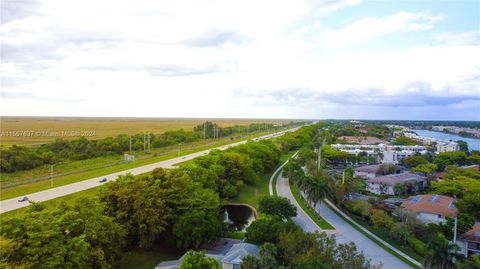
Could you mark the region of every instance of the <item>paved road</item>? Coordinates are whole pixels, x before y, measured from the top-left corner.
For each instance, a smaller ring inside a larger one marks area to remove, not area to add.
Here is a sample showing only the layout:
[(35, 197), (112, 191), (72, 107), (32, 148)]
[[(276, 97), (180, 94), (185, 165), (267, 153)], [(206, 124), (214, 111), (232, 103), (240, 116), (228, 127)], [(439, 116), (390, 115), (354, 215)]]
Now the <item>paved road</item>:
[[(28, 196), (30, 200), (40, 202), (49, 200), (99, 186), (103, 184), (98, 181), (101, 179), (106, 177), (108, 181), (115, 180), (120, 175), (130, 173), (136, 175), (148, 172), (160, 167), (165, 168), (173, 168), (175, 164), (190, 160), (199, 156), (207, 154), (212, 150), (210, 149), (171, 159), (151, 164), (130, 169), (102, 176), (89, 179), (75, 183), (38, 192), (29, 194), (24, 196)], [(28, 206), (29, 202), (17, 202), (22, 196), (2, 201), (0, 201), (0, 214), (3, 213), (20, 208)], [(286, 132), (296, 131), (300, 127), (297, 127), (289, 130), (263, 136), (254, 139), (254, 140), (265, 139), (281, 136)], [(223, 150), (233, 146), (243, 144), (247, 142), (246, 140), (215, 148), (216, 149)]]
[(278, 197), (279, 196), (285, 197), (289, 199), (292, 204), (297, 208), (297, 216), (293, 217), (293, 221), (305, 231), (308, 232), (313, 232), (317, 231), (321, 232), (325, 232), (329, 234), (332, 234), (336, 232), (335, 230), (324, 230), (319, 227), (307, 214), (300, 206), (294, 198), (289, 186), (288, 180), (282, 175), (280, 175), (277, 180), (276, 189)]
[[(383, 269), (411, 269), (411, 267), (379, 246), (357, 230), (322, 203), (323, 204), (317, 205), (317, 209), (321, 214), (321, 216), (334, 226), (336, 230), (334, 232), (330, 231), (331, 234), (335, 234), (338, 243), (345, 243), (354, 242), (356, 245), (358, 250), (362, 251), (367, 258), (370, 259), (373, 265), (383, 264)], [(322, 231), (300, 207), (293, 197), (289, 187), (288, 180), (283, 177), (278, 177), (276, 188), (279, 196), (288, 197), (297, 208), (297, 215), (294, 219), (294, 222), (307, 232)]]

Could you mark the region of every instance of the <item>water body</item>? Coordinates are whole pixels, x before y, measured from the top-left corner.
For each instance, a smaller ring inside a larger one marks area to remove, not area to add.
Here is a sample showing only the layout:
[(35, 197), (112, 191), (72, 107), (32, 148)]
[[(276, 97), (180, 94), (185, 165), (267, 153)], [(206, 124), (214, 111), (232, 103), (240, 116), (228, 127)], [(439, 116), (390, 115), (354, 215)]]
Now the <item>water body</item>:
[(468, 147), (470, 151), (473, 150), (480, 150), (480, 139), (475, 138), (463, 137), (458, 135), (440, 132), (425, 130), (412, 130), (420, 136), (425, 137), (429, 137), (434, 138), (438, 140), (445, 141), (455, 141), (462, 140), (468, 143)]
[(244, 231), (255, 219), (255, 213), (250, 207), (243, 205), (237, 205), (227, 204), (224, 210), (226, 210), (224, 214), (224, 221), (234, 228), (239, 231)]

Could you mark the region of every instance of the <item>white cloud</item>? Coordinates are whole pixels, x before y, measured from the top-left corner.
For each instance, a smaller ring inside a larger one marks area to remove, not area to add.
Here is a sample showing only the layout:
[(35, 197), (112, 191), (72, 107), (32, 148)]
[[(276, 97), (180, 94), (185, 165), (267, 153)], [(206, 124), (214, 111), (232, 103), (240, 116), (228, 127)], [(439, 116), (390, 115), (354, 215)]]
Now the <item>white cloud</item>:
[(401, 31), (422, 31), (432, 28), (434, 23), (443, 19), (443, 15), (436, 15), (426, 12), (419, 13), (400, 12), (386, 17), (367, 17), (356, 21), (340, 29), (330, 29), (319, 33), (318, 42), (324, 46), (331, 48), (342, 47), (357, 43), (363, 42), (375, 37)]
[[(311, 28), (317, 18), (346, 6), (358, 4), (358, 0), (332, 1), (206, 1), (180, 1), (160, 4), (155, 1), (140, 1), (133, 6), (130, 1), (85, 1), (73, 2), (44, 0), (35, 12), (21, 12), (19, 19), (11, 18), (0, 27), (2, 38), (2, 62), (0, 66), (2, 77), (2, 91), (8, 92), (0, 107), (0, 114), (9, 115), (153, 116), (258, 117), (321, 117), (329, 108), (337, 110), (340, 103), (360, 105), (352, 101), (361, 101), (367, 106), (377, 106), (401, 96), (403, 105), (435, 105), (439, 103), (459, 103), (464, 99), (480, 97), (477, 86), (480, 70), (479, 48), (470, 44), (447, 44), (440, 46), (365, 52), (331, 50), (319, 47), (318, 42), (305, 37), (304, 29)], [(322, 30), (319, 42), (325, 42), (324, 37), (332, 36), (330, 46), (343, 46), (393, 32), (418, 31), (432, 27), (442, 16), (425, 13), (399, 13), (381, 18), (364, 18), (342, 29)], [(421, 100), (414, 100), (415, 94), (421, 95)]]

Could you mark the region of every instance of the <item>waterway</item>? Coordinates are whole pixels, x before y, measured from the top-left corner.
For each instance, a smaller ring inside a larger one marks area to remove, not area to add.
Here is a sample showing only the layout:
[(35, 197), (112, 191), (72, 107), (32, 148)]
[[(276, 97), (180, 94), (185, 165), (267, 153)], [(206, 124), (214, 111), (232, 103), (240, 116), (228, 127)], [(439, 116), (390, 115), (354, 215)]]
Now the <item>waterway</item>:
[(458, 135), (440, 132), (425, 130), (412, 130), (420, 136), (425, 137), (430, 137), (438, 140), (445, 141), (455, 141), (462, 140), (468, 143), (468, 147), (470, 151), (473, 150), (479, 150), (480, 152), (480, 139), (475, 138), (463, 137)]

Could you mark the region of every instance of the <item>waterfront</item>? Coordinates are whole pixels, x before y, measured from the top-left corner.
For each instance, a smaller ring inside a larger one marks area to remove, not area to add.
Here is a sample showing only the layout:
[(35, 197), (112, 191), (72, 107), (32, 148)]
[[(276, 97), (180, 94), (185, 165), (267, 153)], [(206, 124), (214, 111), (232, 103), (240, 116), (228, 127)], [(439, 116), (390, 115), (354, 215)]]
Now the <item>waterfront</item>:
[(462, 140), (468, 143), (469, 150), (479, 150), (480, 152), (480, 139), (475, 138), (463, 137), (458, 135), (440, 132), (435, 131), (423, 130), (412, 130), (420, 136), (425, 137), (430, 137), (438, 140), (445, 141), (455, 141)]

